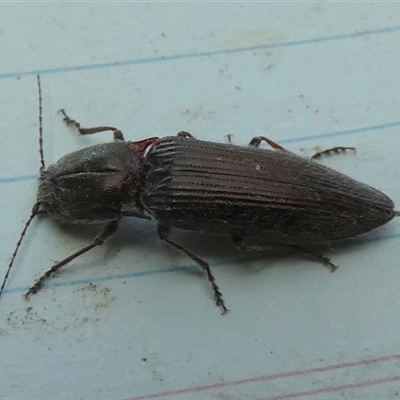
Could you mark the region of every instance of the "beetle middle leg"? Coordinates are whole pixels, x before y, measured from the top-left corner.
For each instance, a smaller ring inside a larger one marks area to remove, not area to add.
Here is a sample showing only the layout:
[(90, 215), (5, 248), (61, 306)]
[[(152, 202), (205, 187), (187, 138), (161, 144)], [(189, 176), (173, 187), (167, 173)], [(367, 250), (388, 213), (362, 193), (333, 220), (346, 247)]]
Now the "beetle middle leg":
[(63, 260), (57, 263), (51, 268), (42, 275), (29, 290), (25, 293), (25, 298), (27, 298), (32, 294), (34, 294), (39, 291), (42, 287), (45, 281), (48, 279), (57, 271), (62, 267), (81, 255), (98, 246), (103, 244), (105, 240), (109, 238), (118, 228), (119, 220), (115, 220), (108, 223), (100, 234), (96, 236), (92, 243), (69, 256)]
[(118, 129), (114, 127), (106, 126), (101, 126), (89, 128), (85, 128), (81, 127), (80, 123), (75, 120), (70, 118), (66, 113), (64, 109), (59, 110), (63, 115), (64, 116), (63, 121), (68, 125), (73, 127), (77, 129), (81, 135), (98, 133), (101, 132), (108, 131), (112, 131), (113, 133), (114, 141), (124, 141), (124, 137), (122, 132)]
[[(243, 238), (237, 237), (233, 237), (233, 243), (239, 250), (244, 251), (260, 251), (265, 250), (270, 247), (274, 245), (273, 243), (269, 244), (255, 244), (250, 242), (246, 242)], [(329, 268), (332, 273), (339, 267), (332, 263), (329, 258), (297, 245), (288, 244), (284, 246), (291, 247), (306, 253), (310, 255), (314, 258), (318, 260), (323, 264)]]
[(158, 234), (161, 240), (165, 240), (169, 244), (176, 249), (189, 257), (195, 262), (206, 272), (208, 280), (210, 283), (214, 292), (214, 296), (217, 306), (221, 307), (223, 311), (222, 314), (226, 313), (228, 310), (222, 297), (222, 293), (220, 292), (219, 288), (215, 282), (215, 278), (212, 274), (209, 264), (200, 258), (194, 253), (180, 244), (176, 242), (169, 238), (170, 227), (160, 224), (158, 226)]
[(263, 141), (269, 144), (273, 149), (286, 152), (288, 153), (292, 153), (291, 152), (287, 150), (280, 145), (268, 138), (263, 136), (257, 136), (259, 137), (255, 137), (250, 141), (249, 146), (253, 146), (258, 148)]

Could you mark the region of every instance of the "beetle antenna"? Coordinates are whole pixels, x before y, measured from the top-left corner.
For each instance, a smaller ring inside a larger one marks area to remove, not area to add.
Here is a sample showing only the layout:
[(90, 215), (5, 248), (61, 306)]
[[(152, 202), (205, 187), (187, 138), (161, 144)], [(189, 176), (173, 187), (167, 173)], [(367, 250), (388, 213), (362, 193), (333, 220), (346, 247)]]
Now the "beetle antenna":
[[(28, 228), (30, 224), (34, 218), (39, 212), (40, 203), (36, 203), (33, 207), (29, 218), (25, 224), (15, 248), (13, 253), (5, 275), (2, 284), (0, 288), (0, 299), (2, 294), (11, 269), (13, 265), (14, 261), (22, 242)], [(43, 136), (42, 113), (42, 98), (40, 76), (37, 74), (38, 95), (39, 105), (39, 147), (40, 161), (41, 165), (40, 167), (40, 171), (45, 168), (44, 156), (43, 151)]]
[(41, 166), (40, 169), (41, 170), (45, 168), (44, 156), (43, 149), (43, 135), (42, 114), (42, 97), (41, 88), (40, 75), (37, 75), (38, 94), (39, 100), (39, 149)]
[(40, 203), (36, 203), (32, 209), (32, 210), (31, 214), (24, 227), (20, 235), (20, 237), (17, 243), (13, 253), (4, 278), (2, 284), (0, 288), (0, 299), (2, 294), (2, 293), (9, 275), (10, 271), (12, 267), (20, 246), (28, 228), (31, 222), (34, 218), (39, 212)]

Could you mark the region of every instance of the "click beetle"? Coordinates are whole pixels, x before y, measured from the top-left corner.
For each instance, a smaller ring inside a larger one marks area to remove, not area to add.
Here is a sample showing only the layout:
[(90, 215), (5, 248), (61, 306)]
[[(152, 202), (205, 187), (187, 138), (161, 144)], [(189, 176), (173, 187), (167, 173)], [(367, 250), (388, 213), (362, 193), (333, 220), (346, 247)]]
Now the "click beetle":
[[(390, 198), (378, 190), (318, 163), (314, 159), (325, 153), (353, 148), (338, 147), (318, 153), (310, 160), (291, 153), (273, 141), (263, 136), (253, 138), (248, 147), (197, 140), (188, 132), (180, 132), (176, 136), (154, 137), (135, 142), (125, 141), (121, 131), (111, 126), (84, 128), (62, 110), (65, 123), (73, 126), (83, 135), (106, 131), (113, 131), (114, 141), (91, 146), (68, 154), (46, 168), (43, 155), (41, 90), (38, 76), (39, 98), (39, 135), (41, 164), (37, 200), (16, 246), (0, 291), (0, 295), (28, 226), (36, 215), (45, 214), (57, 220), (69, 223), (104, 223), (104, 227), (91, 243), (53, 266), (27, 291), (26, 296), (37, 292), (51, 275), (75, 258), (104, 243), (118, 228), (119, 221), (125, 216), (157, 220), (159, 238), (188, 256), (204, 270), (213, 290), (216, 303), (225, 313), (227, 309), (208, 263), (169, 236), (172, 228), (229, 236), (240, 250), (261, 250), (270, 245), (284, 245), (307, 251), (333, 270), (337, 267), (327, 258), (308, 249), (314, 243), (328, 244), (332, 241), (349, 238), (368, 232), (387, 223), (399, 214)], [(269, 143), (273, 150), (258, 148), (262, 141)]]

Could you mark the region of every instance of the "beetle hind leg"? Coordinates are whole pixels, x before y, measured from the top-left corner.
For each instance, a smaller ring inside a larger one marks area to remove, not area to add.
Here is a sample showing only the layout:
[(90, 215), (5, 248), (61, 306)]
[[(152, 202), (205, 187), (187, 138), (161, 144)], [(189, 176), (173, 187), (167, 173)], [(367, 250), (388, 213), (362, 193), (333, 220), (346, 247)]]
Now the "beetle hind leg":
[[(233, 237), (233, 242), (236, 247), (241, 251), (261, 251), (265, 250), (270, 247), (275, 245), (274, 243), (264, 244), (252, 243), (248, 241), (246, 242), (243, 238), (239, 237)], [(281, 246), (287, 246), (301, 251), (310, 255), (316, 259), (329, 268), (332, 273), (339, 267), (332, 263), (329, 258), (300, 246), (291, 244), (278, 244)]]
[(324, 155), (327, 155), (333, 153), (339, 154), (337, 153), (345, 152), (348, 150), (350, 150), (356, 153), (356, 148), (354, 147), (348, 147), (338, 146), (336, 147), (330, 148), (316, 153), (310, 158), (315, 159), (317, 159)]
[[(253, 146), (258, 148), (263, 141), (269, 144), (274, 150), (282, 151), (288, 153), (292, 153), (277, 143), (266, 137), (262, 136), (258, 136), (253, 138), (248, 145)], [(321, 151), (317, 152), (310, 158), (313, 159), (317, 159), (324, 155), (327, 155), (332, 153), (336, 153), (336, 154), (350, 150), (356, 153), (356, 147), (350, 147), (338, 146)]]
[(222, 309), (222, 314), (226, 313), (228, 310), (222, 297), (222, 294), (219, 288), (215, 282), (215, 279), (212, 273), (208, 263), (203, 260), (190, 250), (178, 243), (170, 239), (169, 240), (170, 227), (159, 224), (158, 227), (158, 234), (161, 240), (165, 240), (169, 244), (180, 252), (188, 256), (206, 272), (208, 280), (210, 283), (213, 290), (215, 299), (216, 305)]
[(318, 260), (330, 269), (330, 272), (334, 272), (338, 267), (338, 266), (332, 263), (329, 258), (326, 257), (322, 255), (309, 250), (304, 248), (300, 246), (294, 245), (290, 245), (290, 247), (292, 247), (308, 254), (312, 256)]

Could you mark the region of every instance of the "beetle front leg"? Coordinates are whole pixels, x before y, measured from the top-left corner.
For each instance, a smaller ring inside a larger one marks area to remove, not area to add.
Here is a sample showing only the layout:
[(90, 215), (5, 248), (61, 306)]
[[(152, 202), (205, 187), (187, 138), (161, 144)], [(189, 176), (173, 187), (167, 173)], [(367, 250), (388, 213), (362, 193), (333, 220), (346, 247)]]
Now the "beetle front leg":
[(98, 133), (101, 132), (108, 131), (112, 131), (113, 133), (114, 141), (120, 141), (125, 142), (124, 137), (121, 131), (118, 129), (114, 127), (106, 126), (101, 126), (90, 128), (85, 128), (81, 127), (80, 123), (75, 120), (70, 118), (66, 113), (64, 109), (59, 110), (63, 115), (64, 116), (63, 121), (68, 125), (73, 127), (77, 129), (81, 135)]
[(37, 293), (42, 287), (45, 281), (48, 279), (57, 271), (62, 267), (70, 262), (79, 256), (98, 246), (103, 244), (105, 240), (109, 238), (118, 228), (119, 220), (115, 220), (108, 223), (100, 234), (96, 236), (93, 242), (89, 245), (74, 253), (55, 265), (43, 274), (27, 292), (24, 296), (27, 298), (32, 294)]
[(206, 272), (208, 280), (212, 287), (214, 294), (215, 301), (217, 306), (221, 307), (223, 311), (222, 314), (223, 314), (229, 311), (225, 304), (218, 286), (216, 285), (214, 276), (213, 276), (208, 263), (201, 259), (194, 253), (180, 244), (170, 239), (169, 235), (171, 228), (165, 225), (159, 224), (158, 227), (158, 234), (160, 239), (165, 241), (177, 250), (191, 258), (195, 262)]

